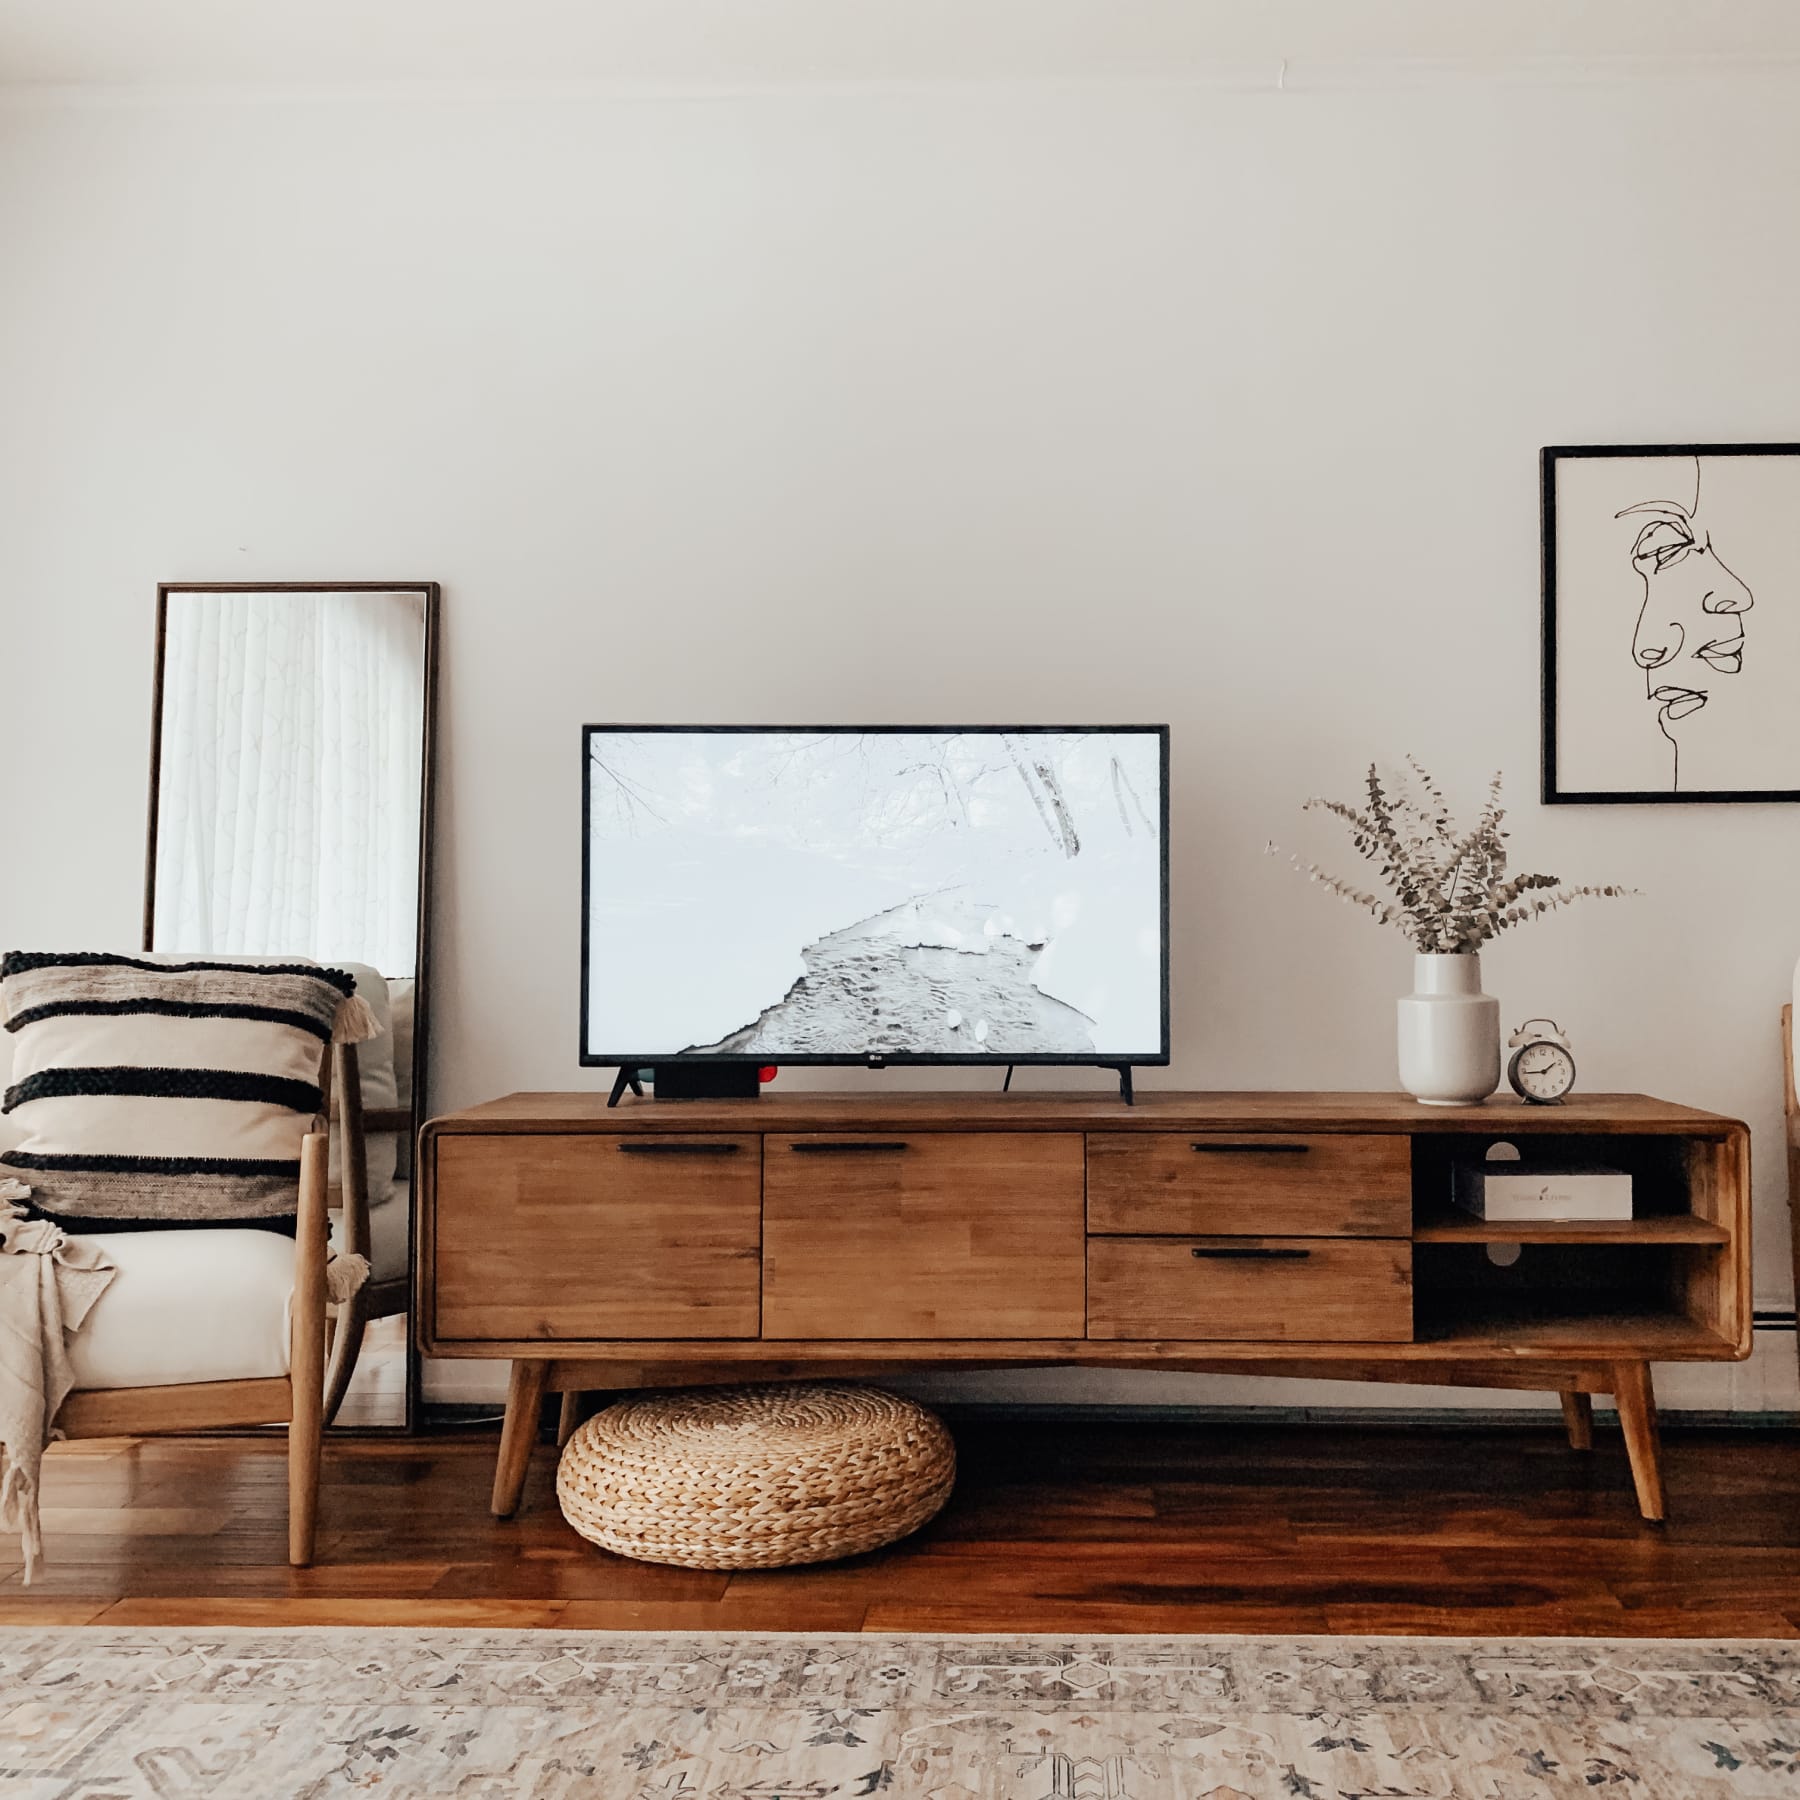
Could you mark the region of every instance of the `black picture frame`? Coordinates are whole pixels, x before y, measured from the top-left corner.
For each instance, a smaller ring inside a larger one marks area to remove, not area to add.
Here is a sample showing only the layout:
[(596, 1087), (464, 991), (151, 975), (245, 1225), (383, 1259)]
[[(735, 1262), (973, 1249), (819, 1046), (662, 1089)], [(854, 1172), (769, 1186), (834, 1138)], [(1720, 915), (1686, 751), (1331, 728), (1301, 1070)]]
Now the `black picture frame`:
[(1544, 446), (1540, 452), (1540, 517), (1542, 572), (1541, 723), (1541, 801), (1547, 805), (1705, 805), (1800, 802), (1800, 787), (1602, 790), (1565, 787), (1559, 764), (1559, 703), (1563, 686), (1558, 647), (1558, 554), (1557, 471), (1562, 464), (1573, 459), (1773, 457), (1800, 459), (1800, 443), (1678, 443)]
[(1154, 735), (1158, 741), (1159, 768), (1160, 964), (1160, 1050), (1136, 1055), (1053, 1053), (972, 1055), (887, 1051), (868, 1056), (828, 1053), (782, 1053), (781, 1066), (876, 1068), (914, 1066), (1007, 1068), (1037, 1066), (1130, 1068), (1167, 1066), (1171, 1057), (1170, 969), (1170, 727), (1166, 724), (951, 724), (608, 724), (584, 724), (581, 733), (581, 798), (582, 860), (580, 947), (579, 1059), (581, 1067), (626, 1070), (677, 1065), (708, 1067), (759, 1066), (770, 1063), (769, 1053), (717, 1052), (694, 1053), (589, 1051), (592, 861), (590, 746), (595, 734), (864, 734), (888, 736), (932, 734), (982, 735), (1035, 734)]

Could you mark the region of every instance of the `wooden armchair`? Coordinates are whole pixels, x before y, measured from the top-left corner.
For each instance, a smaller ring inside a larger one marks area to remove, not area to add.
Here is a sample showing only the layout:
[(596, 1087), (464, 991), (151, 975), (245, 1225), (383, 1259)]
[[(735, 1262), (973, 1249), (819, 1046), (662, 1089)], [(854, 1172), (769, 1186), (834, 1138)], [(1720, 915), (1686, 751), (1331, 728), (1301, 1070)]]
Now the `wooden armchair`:
[(363, 1104), (361, 1068), (357, 1045), (335, 1046), (335, 1118), (341, 1134), (341, 1185), (332, 1196), (340, 1209), (339, 1248), (369, 1260), (369, 1278), (352, 1298), (333, 1307), (323, 1415), (325, 1425), (334, 1421), (352, 1379), (368, 1323), (374, 1320), (408, 1312), (410, 1304), (411, 1185), (401, 1183), (381, 1207), (399, 1209), (399, 1218), (377, 1238), (368, 1177), (367, 1141), (370, 1134), (397, 1133), (411, 1141), (414, 1115), (409, 1107), (367, 1108)]
[[(313, 1132), (302, 1141), (297, 1238), (292, 1246), (274, 1233), (238, 1230), (206, 1233), (231, 1256), (240, 1251), (256, 1278), (254, 1287), (232, 1293), (234, 1307), (262, 1310), (262, 1360), (268, 1365), (267, 1338), (281, 1323), (267, 1313), (285, 1304), (288, 1322), (286, 1372), (243, 1375), (243, 1349), (227, 1328), (216, 1350), (220, 1379), (205, 1379), (209, 1345), (203, 1330), (184, 1335), (181, 1352), (189, 1379), (144, 1386), (88, 1385), (82, 1370), (134, 1368), (134, 1350), (141, 1348), (148, 1362), (164, 1351), (170, 1310), (198, 1311), (192, 1295), (167, 1279), (177, 1271), (192, 1286), (195, 1232), (115, 1233), (110, 1244), (120, 1271), (70, 1348), (77, 1379), (55, 1422), (66, 1438), (136, 1436), (288, 1423), (288, 1562), (310, 1565), (316, 1544), (325, 1350), (328, 1170), (328, 1136)], [(215, 1265), (200, 1274), (215, 1284), (233, 1282), (236, 1270)], [(291, 1291), (283, 1293), (290, 1256)]]
[[(1791, 1004), (1783, 1007), (1781, 1019), (1784, 1071), (1784, 1107), (1790, 1224), (1796, 1295), (1796, 1317), (1800, 1322), (1800, 1099), (1797, 1095), (1795, 1065), (1795, 1007)], [(1796, 984), (1800, 984), (1799, 970)]]

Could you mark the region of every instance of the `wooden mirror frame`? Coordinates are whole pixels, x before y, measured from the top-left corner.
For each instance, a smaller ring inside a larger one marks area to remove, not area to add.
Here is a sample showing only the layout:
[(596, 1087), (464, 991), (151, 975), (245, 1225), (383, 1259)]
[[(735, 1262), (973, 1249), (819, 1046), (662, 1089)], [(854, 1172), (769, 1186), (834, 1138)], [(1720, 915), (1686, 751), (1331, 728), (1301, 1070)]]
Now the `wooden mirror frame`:
[[(153, 952), (168, 606), (172, 594), (215, 594), (419, 593), (424, 599), (424, 646), (422, 680), (421, 796), (419, 827), (417, 945), (415, 960), (411, 1104), (397, 1115), (362, 1115), (359, 1088), (353, 1096), (344, 1080), (336, 1083), (345, 1124), (358, 1139), (356, 1159), (360, 1164), (360, 1130), (397, 1129), (405, 1134), (416, 1157), (419, 1128), (429, 1115), (430, 933), (434, 832), (434, 778), (440, 586), (436, 581), (200, 582), (160, 582), (157, 588), (142, 948)], [(347, 1384), (349, 1370), (342, 1367), (346, 1346), (352, 1359), (367, 1321), (412, 1311), (418, 1220), (416, 1162), (405, 1277), (366, 1285), (339, 1320), (326, 1373), (327, 1391)], [(416, 1330), (406, 1333), (404, 1404), (401, 1424), (358, 1427), (369, 1432), (412, 1433), (420, 1420), (420, 1363)], [(352, 1047), (348, 1069), (356, 1069)]]

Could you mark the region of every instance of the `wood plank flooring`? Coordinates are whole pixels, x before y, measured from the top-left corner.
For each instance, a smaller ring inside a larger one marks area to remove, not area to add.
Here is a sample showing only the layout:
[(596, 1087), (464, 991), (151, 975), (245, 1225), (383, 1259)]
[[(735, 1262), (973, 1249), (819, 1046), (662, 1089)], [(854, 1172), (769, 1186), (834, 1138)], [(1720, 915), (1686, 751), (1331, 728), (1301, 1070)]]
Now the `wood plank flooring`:
[(1559, 1423), (1521, 1428), (1154, 1423), (1006, 1417), (951, 1413), (961, 1455), (959, 1487), (946, 1514), (907, 1544), (839, 1566), (730, 1575), (645, 1566), (609, 1557), (575, 1538), (554, 1507), (552, 1449), (538, 1449), (517, 1520), (487, 1516), (495, 1436), (327, 1442), (318, 1565), (298, 1572), (285, 1566), (284, 1449), (272, 1436), (58, 1445), (45, 1461), (47, 1569), (25, 1590), (15, 1543), (0, 1540), (0, 1624), (398, 1624), (585, 1628), (882, 1631), (1540, 1634), (1800, 1637), (1800, 1432), (1671, 1428), (1666, 1437), (1672, 1523), (1659, 1529), (1637, 1519), (1617, 1429), (1603, 1422), (1592, 1454), (1568, 1450)]

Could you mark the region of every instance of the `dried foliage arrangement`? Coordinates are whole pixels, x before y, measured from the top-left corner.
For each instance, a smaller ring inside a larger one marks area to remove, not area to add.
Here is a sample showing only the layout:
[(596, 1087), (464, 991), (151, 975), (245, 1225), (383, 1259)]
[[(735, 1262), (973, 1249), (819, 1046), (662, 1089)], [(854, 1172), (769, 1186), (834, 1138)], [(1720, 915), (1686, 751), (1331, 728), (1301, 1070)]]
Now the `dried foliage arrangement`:
[(1383, 899), (1296, 857), (1289, 860), (1312, 880), (1386, 925), (1398, 926), (1421, 954), (1473, 953), (1504, 930), (1542, 916), (1583, 897), (1622, 897), (1637, 891), (1612, 884), (1563, 885), (1557, 876), (1538, 874), (1508, 876), (1501, 774), (1493, 776), (1478, 822), (1465, 833), (1452, 822), (1444, 795), (1421, 766), (1409, 755), (1405, 774), (1385, 780), (1373, 764), (1368, 771), (1366, 808), (1320, 798), (1308, 799), (1304, 809), (1328, 812), (1348, 825), (1354, 847), (1376, 870), (1394, 899)]

